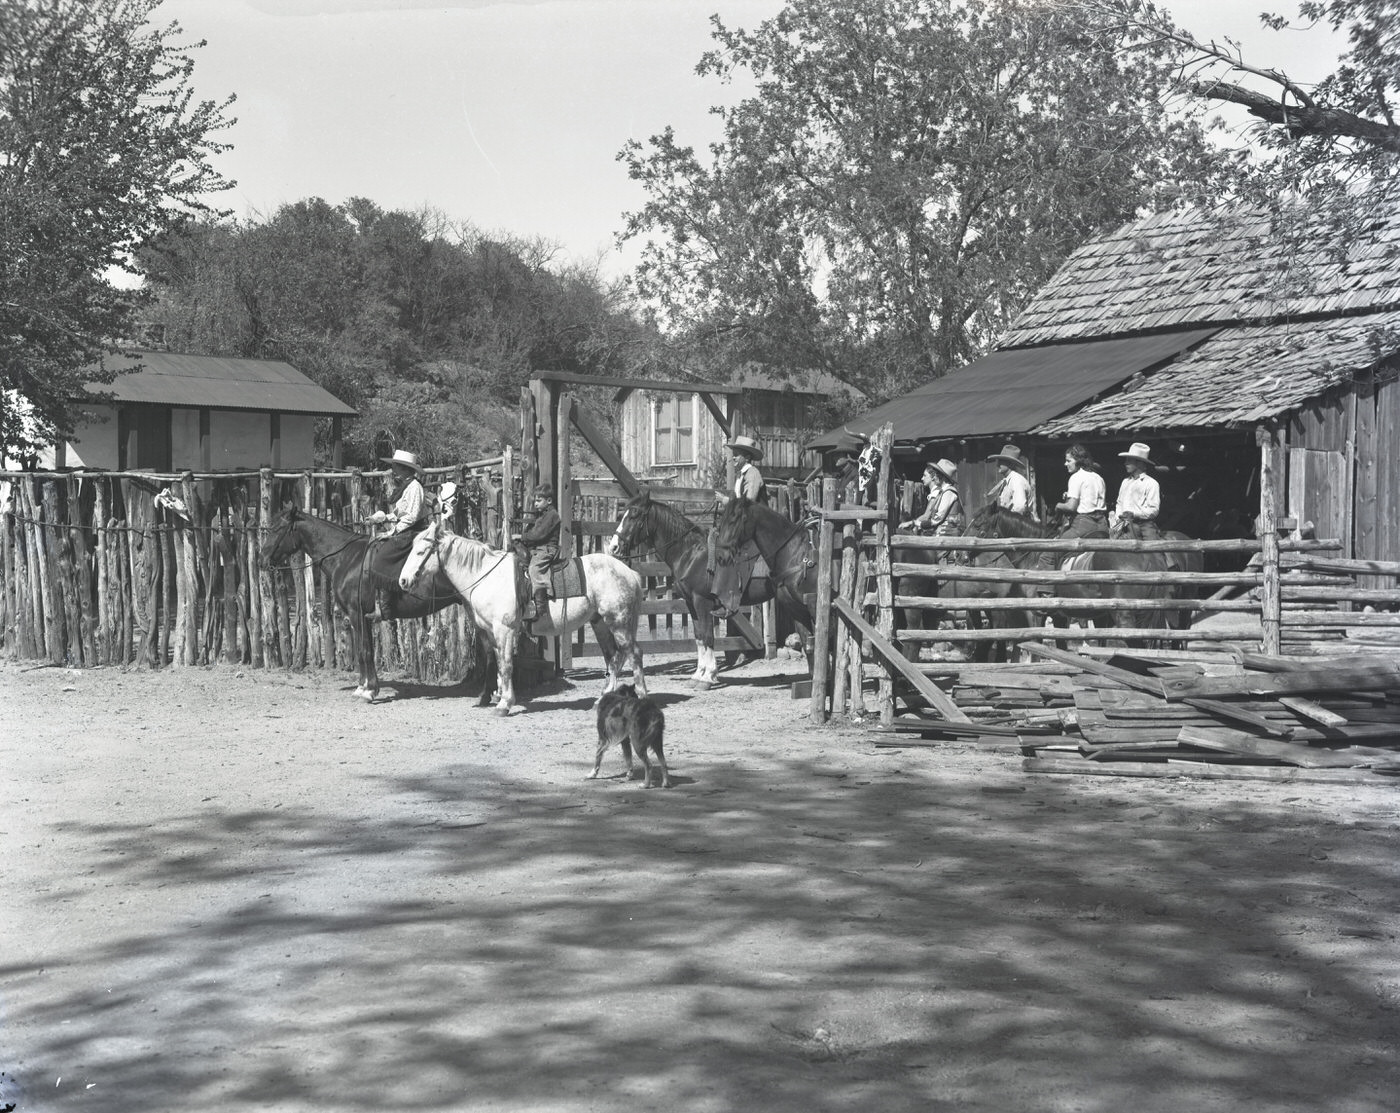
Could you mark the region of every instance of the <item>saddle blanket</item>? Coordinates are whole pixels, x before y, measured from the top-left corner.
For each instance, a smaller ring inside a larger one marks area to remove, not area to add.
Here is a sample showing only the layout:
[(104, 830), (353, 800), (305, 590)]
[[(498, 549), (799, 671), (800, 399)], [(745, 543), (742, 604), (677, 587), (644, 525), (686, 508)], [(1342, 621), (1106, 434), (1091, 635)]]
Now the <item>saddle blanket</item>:
[[(551, 564), (550, 581), (550, 597), (556, 599), (577, 597), (587, 594), (587, 581), (580, 557), (564, 557)], [(516, 569), (516, 576), (519, 598), (523, 600), (529, 597), (532, 589), (526, 560), (517, 560)]]

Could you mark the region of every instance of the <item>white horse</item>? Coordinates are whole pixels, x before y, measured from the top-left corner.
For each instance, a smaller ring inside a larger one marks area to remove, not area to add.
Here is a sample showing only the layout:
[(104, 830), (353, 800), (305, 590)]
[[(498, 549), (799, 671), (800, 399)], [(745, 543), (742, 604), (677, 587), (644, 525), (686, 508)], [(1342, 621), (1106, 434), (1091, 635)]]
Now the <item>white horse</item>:
[[(507, 715), (515, 702), (513, 671), (516, 644), (524, 632), (514, 553), (492, 549), (482, 542), (449, 533), (436, 520), (417, 537), (403, 567), (399, 583), (408, 592), (417, 580), (441, 570), (467, 605), (477, 629), (485, 636), (496, 654), (498, 670), (496, 714)], [(590, 621), (607, 665), (604, 693), (620, 685), (622, 669), (630, 665), (637, 693), (646, 695), (642, 656), (636, 636), (643, 592), (642, 577), (616, 558), (602, 552), (581, 557), (586, 594), (551, 600), (548, 615), (530, 623), (529, 635), (565, 635)]]

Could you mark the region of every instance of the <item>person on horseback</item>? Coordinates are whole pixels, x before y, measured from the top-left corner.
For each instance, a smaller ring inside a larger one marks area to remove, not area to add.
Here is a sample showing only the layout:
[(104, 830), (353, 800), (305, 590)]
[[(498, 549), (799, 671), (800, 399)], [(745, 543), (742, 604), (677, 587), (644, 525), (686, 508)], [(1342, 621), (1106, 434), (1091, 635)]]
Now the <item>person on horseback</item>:
[[(1081, 443), (1074, 443), (1065, 451), (1064, 464), (1069, 474), (1065, 493), (1054, 509), (1055, 513), (1067, 516), (1066, 523), (1056, 536), (1063, 538), (1107, 536), (1106, 485), (1089, 450)], [(1036, 564), (1038, 570), (1053, 570), (1058, 555), (1048, 550), (1040, 554)], [(1054, 592), (1047, 586), (1039, 592), (1044, 595), (1050, 595)]]
[(736, 466), (735, 481), (732, 495), (767, 505), (767, 496), (764, 478), (757, 465), (763, 454), (761, 447), (755, 439), (746, 435), (737, 435), (725, 445), (730, 450)]
[(531, 525), (515, 538), (529, 553), (528, 573), (532, 589), (532, 599), (524, 618), (530, 622), (548, 614), (552, 570), (559, 557), (562, 520), (554, 505), (553, 495), (546, 486), (536, 488), (533, 501), (535, 518)]
[(373, 620), (383, 621), (391, 617), (395, 605), (402, 595), (397, 586), (398, 571), (407, 555), (415, 535), (427, 525), (431, 517), (431, 507), (422, 483), (423, 470), (416, 453), (400, 449), (380, 460), (389, 465), (393, 480), (389, 510), (374, 512), (367, 520), (378, 528), (379, 537), (371, 544), (368, 561), (375, 587), (376, 607), (369, 617)]
[(988, 493), (988, 501), (993, 501), (1002, 508), (1035, 518), (1034, 497), (1027, 474), (1027, 464), (1019, 447), (1008, 443), (1000, 453), (989, 456), (988, 460), (998, 462), (998, 481)]
[[(928, 491), (926, 508), (918, 518), (899, 523), (899, 530), (927, 533), (936, 536), (955, 536), (963, 533), (965, 525), (965, 514), (956, 484), (957, 465), (944, 458), (925, 465), (922, 480)], [(938, 555), (938, 561), (943, 564), (951, 559), (952, 553), (945, 552)]]
[(1129, 451), (1117, 454), (1123, 460), (1127, 475), (1120, 486), (1115, 509), (1116, 520), (1113, 532), (1118, 535), (1126, 531), (1127, 527), (1135, 526), (1140, 540), (1159, 540), (1160, 536), (1157, 524), (1161, 499), (1159, 482), (1146, 470), (1156, 466), (1150, 458), (1149, 445), (1138, 442), (1131, 444)]
[(824, 470), (837, 480), (838, 502), (843, 504), (852, 501), (861, 502), (863, 493), (860, 488), (859, 453), (868, 441), (862, 436), (845, 430), (830, 452)]

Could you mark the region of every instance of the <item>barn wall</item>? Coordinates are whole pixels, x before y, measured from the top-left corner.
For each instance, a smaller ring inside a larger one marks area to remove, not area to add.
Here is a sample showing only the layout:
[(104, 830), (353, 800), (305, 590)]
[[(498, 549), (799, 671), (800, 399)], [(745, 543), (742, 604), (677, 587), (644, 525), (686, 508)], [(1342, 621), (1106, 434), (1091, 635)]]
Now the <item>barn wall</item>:
[[(104, 405), (88, 407), (91, 417), (77, 425), (67, 447), (66, 465), (70, 467), (99, 468), (115, 470), (118, 466), (118, 449), (116, 412), (113, 406)], [(47, 459), (41, 466), (53, 466)]]
[(1400, 433), (1400, 383), (1393, 381), (1362, 384), (1356, 390), (1355, 492), (1353, 538), (1355, 556), (1362, 559), (1400, 560), (1400, 522), (1396, 521), (1400, 508), (1400, 461), (1396, 452), (1397, 437)]
[(281, 467), (289, 469), (305, 469), (315, 467), (315, 430), (316, 418), (305, 415), (283, 414), (280, 423), (281, 445)]
[[(261, 467), (270, 465), (271, 428), (270, 415), (266, 413), (215, 410), (210, 414), (211, 470), (219, 471)], [(191, 464), (177, 465), (187, 467)]]

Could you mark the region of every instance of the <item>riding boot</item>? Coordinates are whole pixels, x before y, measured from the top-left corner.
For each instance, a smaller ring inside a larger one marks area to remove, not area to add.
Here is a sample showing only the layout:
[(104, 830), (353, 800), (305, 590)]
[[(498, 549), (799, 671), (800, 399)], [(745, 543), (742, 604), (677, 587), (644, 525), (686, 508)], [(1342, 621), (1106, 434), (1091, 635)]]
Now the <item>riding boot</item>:
[(528, 621), (536, 621), (548, 618), (549, 606), (549, 593), (547, 588), (535, 588), (527, 616)]
[(386, 621), (390, 618), (393, 607), (393, 594), (386, 589), (379, 589), (375, 592), (376, 604), (375, 610), (369, 613), (368, 618), (372, 621)]

